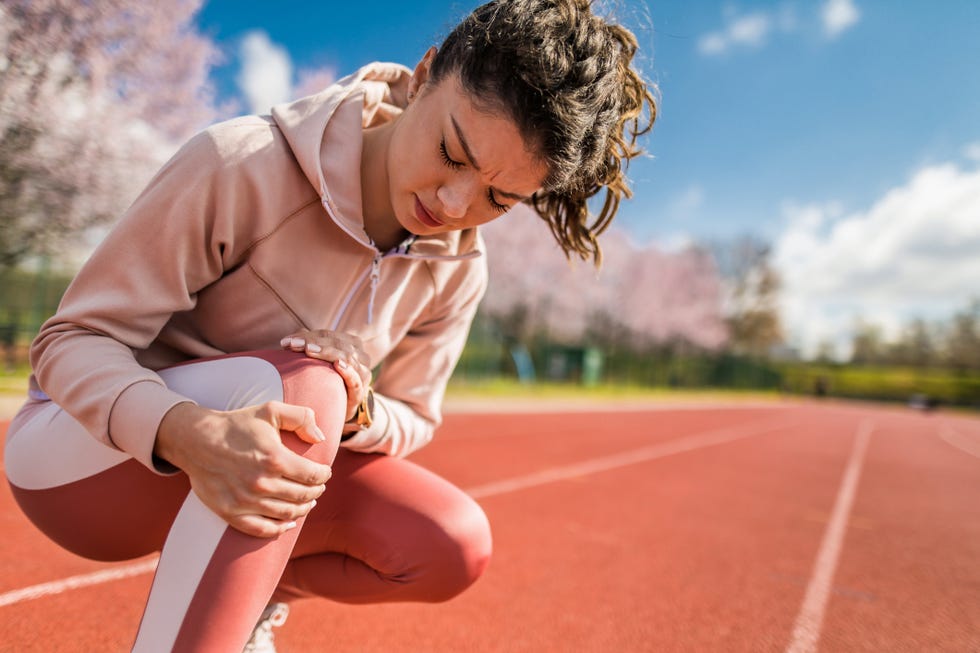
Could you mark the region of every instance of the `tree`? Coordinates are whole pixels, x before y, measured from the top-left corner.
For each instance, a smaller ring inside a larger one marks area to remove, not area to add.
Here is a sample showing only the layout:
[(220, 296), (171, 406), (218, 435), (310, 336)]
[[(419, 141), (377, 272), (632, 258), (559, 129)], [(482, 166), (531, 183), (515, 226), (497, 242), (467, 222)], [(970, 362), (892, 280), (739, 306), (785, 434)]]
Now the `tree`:
[(878, 325), (859, 320), (855, 324), (850, 363), (861, 365), (884, 363), (886, 348), (882, 331)]
[(949, 334), (946, 345), (946, 356), (950, 367), (963, 371), (968, 370), (980, 371), (980, 299), (973, 299), (967, 307), (953, 316)]
[(732, 347), (736, 352), (759, 356), (766, 356), (772, 348), (783, 341), (783, 333), (778, 304), (781, 281), (778, 273), (770, 263), (771, 245), (753, 236), (742, 236), (731, 241), (714, 243), (711, 248), (727, 288), (727, 317)]
[(921, 368), (926, 367), (936, 361), (936, 346), (933, 335), (928, 324), (922, 318), (916, 318), (909, 322), (903, 330), (898, 339), (889, 349), (887, 356), (888, 362), (903, 365), (908, 365)]
[(89, 228), (114, 220), (181, 140), (215, 116), (207, 74), (217, 55), (210, 41), (196, 33), (191, 20), (200, 7), (200, 0), (174, 0), (165, 3), (113, 0), (78, 2), (70, 0), (2, 0), (0, 7), (0, 223), (0, 271), (32, 255), (57, 253), (65, 243)]
[(712, 259), (702, 250), (694, 248), (668, 254), (655, 247), (638, 247), (622, 231), (614, 228), (602, 235), (603, 265), (600, 271), (584, 261), (566, 260), (545, 223), (527, 207), (520, 206), (505, 217), (482, 228), (488, 247), (490, 285), (481, 310), (494, 318), (508, 337), (526, 342), (531, 336), (542, 334), (552, 340), (582, 344), (586, 338), (600, 345), (629, 338), (633, 344), (686, 342), (700, 348), (716, 348), (724, 344), (727, 334), (721, 312), (721, 286)]

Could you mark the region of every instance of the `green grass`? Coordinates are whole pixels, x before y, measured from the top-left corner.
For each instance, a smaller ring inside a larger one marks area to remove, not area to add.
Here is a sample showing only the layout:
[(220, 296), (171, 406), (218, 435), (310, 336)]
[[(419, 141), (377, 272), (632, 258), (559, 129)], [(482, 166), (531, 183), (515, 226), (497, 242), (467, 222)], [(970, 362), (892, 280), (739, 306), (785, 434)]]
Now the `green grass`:
[(0, 370), (0, 395), (16, 395), (21, 396), (26, 395), (30, 370), (27, 366), (19, 367), (12, 371)]
[(908, 368), (902, 367), (796, 365), (786, 367), (783, 376), (787, 389), (802, 393), (812, 392), (817, 378), (824, 378), (829, 395), (836, 396), (886, 401), (907, 401), (911, 395), (924, 394), (948, 404), (966, 406), (976, 406), (980, 401), (980, 376), (976, 373), (958, 373), (949, 370)]
[(477, 400), (514, 399), (616, 401), (648, 401), (773, 399), (781, 396), (775, 391), (749, 391), (705, 388), (697, 389), (679, 389), (608, 383), (589, 387), (568, 383), (542, 382), (523, 384), (512, 378), (499, 378), (478, 381), (452, 380), (447, 389), (446, 398), (452, 400)]

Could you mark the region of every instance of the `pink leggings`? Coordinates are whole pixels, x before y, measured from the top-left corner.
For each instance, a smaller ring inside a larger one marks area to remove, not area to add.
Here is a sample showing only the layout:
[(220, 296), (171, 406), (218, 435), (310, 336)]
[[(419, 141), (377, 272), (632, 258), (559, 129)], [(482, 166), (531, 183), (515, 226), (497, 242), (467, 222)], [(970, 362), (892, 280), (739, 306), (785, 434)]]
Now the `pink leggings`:
[(168, 386), (206, 406), (226, 411), (274, 399), (312, 407), (327, 441), (313, 446), (284, 431), (284, 443), (308, 457), (332, 465), (333, 474), (316, 506), (296, 528), (275, 539), (252, 538), (230, 527), (196, 499), (184, 474), (159, 476), (129, 457), (92, 439), (76, 421), (51, 402), (29, 402), (9, 427), (4, 461), (12, 492), (25, 513), (49, 537), (68, 550), (95, 560), (124, 560), (162, 551), (133, 651), (241, 652), (259, 615), (269, 601), (319, 596), (350, 604), (395, 601), (446, 601), (477, 580), (488, 562), (491, 546), (489, 527), (484, 513), (472, 499), (447, 481), (405, 459), (337, 450), (345, 398), (343, 385), (331, 366), (296, 353), (256, 352), (195, 362), (160, 371)]

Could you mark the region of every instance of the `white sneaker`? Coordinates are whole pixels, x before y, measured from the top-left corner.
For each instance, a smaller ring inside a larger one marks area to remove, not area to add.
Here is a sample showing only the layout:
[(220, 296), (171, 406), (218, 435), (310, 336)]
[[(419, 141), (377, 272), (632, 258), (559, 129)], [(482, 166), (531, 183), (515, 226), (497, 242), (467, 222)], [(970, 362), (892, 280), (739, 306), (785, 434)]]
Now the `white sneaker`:
[(289, 609), (287, 603), (271, 603), (265, 609), (261, 615), (254, 629), (251, 637), (245, 647), (242, 653), (276, 653), (272, 628), (282, 626), (288, 617)]

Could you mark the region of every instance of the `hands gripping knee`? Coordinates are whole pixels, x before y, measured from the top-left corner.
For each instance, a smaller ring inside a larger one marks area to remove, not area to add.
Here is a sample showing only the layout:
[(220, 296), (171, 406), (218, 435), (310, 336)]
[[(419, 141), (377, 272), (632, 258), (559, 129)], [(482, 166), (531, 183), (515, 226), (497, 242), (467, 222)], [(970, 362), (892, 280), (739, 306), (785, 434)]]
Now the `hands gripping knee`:
[(166, 415), (158, 432), (156, 453), (187, 473), (193, 489), (203, 503), (234, 528), (255, 537), (274, 537), (291, 529), (313, 508), (331, 474), (329, 465), (305, 457), (285, 444), (283, 432), (292, 432), (301, 440), (312, 445), (325, 444), (325, 437), (316, 424), (314, 412), (309, 408), (274, 401), (233, 411), (216, 411), (189, 404), (179, 404)]

